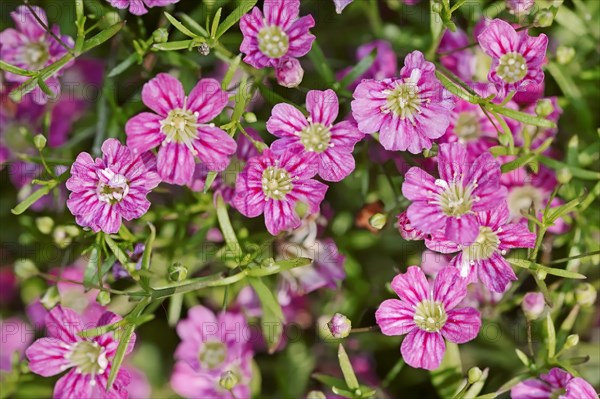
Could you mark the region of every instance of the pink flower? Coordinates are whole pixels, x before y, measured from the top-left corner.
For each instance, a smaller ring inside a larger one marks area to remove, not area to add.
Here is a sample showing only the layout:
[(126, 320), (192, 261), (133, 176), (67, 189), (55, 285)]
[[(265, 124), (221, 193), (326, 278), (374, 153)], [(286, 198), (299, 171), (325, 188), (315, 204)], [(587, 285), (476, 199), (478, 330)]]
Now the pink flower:
[(535, 0), (506, 0), (506, 6), (512, 14), (519, 16), (527, 15), (535, 5)]
[[(54, 399), (65, 398), (115, 398), (126, 399), (128, 396), (126, 388), (130, 381), (130, 376), (125, 370), (120, 369), (114, 383), (108, 393), (106, 390), (113, 359), (119, 342), (112, 332), (92, 338), (83, 338), (78, 335), (81, 330), (118, 322), (122, 318), (110, 312), (105, 312), (98, 322), (87, 326), (75, 312), (59, 305), (52, 310), (46, 317), (46, 325), (49, 337), (38, 339), (26, 351), (26, 355), (29, 360), (29, 367), (31, 371), (45, 377), (54, 376), (68, 369), (68, 373), (58, 380), (55, 386), (53, 395)], [(135, 334), (129, 343), (126, 353), (130, 353), (135, 343)]]
[(309, 52), (316, 37), (308, 32), (315, 24), (314, 18), (310, 15), (299, 18), (300, 0), (265, 0), (263, 8), (264, 14), (255, 6), (250, 13), (243, 16), (240, 21), (240, 28), (244, 36), (240, 51), (246, 54), (244, 61), (256, 68), (261, 69), (267, 67), (276, 67), (282, 58), (297, 58), (303, 56)]
[(476, 69), (476, 60), (475, 55), (472, 49), (468, 47), (470, 43), (469, 36), (462, 30), (458, 28), (455, 33), (449, 30), (445, 31), (437, 51), (438, 54), (449, 53), (440, 57), (441, 64), (460, 78), (467, 82), (471, 82)]
[(129, 9), (129, 13), (130, 12), (135, 15), (142, 15), (148, 12), (147, 8), (158, 7), (163, 7), (168, 5), (177, 3), (180, 0), (106, 0), (114, 7), (120, 9)]
[(123, 218), (129, 220), (139, 218), (149, 210), (150, 203), (145, 196), (161, 182), (156, 169), (156, 160), (153, 154), (146, 152), (140, 155), (133, 153), (128, 147), (121, 145), (117, 139), (108, 139), (103, 143), (102, 148), (103, 157), (95, 160), (86, 152), (80, 153), (71, 168), (71, 176), (66, 183), (67, 189), (71, 191), (67, 205), (79, 225), (85, 227), (90, 227), (94, 232), (103, 231), (110, 234), (118, 232)]
[(500, 93), (504, 95), (511, 91), (524, 91), (527, 86), (532, 85), (537, 86), (541, 85), (544, 79), (544, 74), (541, 67), (544, 62), (548, 41), (547, 35), (542, 34), (538, 37), (529, 37), (526, 30), (518, 33), (509, 23), (499, 19), (494, 19), (487, 26), (477, 39), (484, 52), (492, 58), (492, 63), (488, 78), (491, 82), (496, 84)]
[[(249, 343), (251, 332), (242, 314), (227, 312), (215, 316), (211, 310), (202, 306), (195, 306), (188, 311), (188, 318), (180, 321), (177, 326), (177, 332), (182, 341), (177, 348), (175, 354), (176, 362), (171, 379), (171, 385), (177, 394), (187, 398), (222, 398), (227, 397), (250, 398), (250, 381), (252, 377), (252, 364), (253, 352)], [(222, 376), (229, 372), (234, 374), (240, 381), (232, 390), (234, 397), (218, 384)]]
[(414, 202), (407, 208), (407, 215), (413, 227), (427, 234), (434, 234), (440, 229), (448, 240), (467, 245), (475, 241), (479, 233), (479, 226), (475, 213), (491, 209), (499, 205), (506, 197), (506, 189), (499, 184), (501, 173), (499, 163), (488, 153), (482, 154), (472, 162), (468, 162), (468, 154), (465, 147), (457, 143), (441, 144), (438, 157), (438, 167), (440, 178), (436, 179), (419, 167), (412, 167), (406, 174), (402, 189), (404, 196)]
[(235, 207), (244, 215), (248, 217), (256, 217), (264, 213), (266, 228), (272, 235), (276, 235), (283, 230), (297, 228), (302, 223), (295, 210), (297, 202), (305, 202), (308, 206), (308, 214), (317, 213), (327, 190), (326, 185), (313, 179), (317, 168), (312, 165), (308, 156), (303, 154), (295, 154), (288, 150), (279, 155), (275, 154), (267, 148), (261, 156), (250, 159), (242, 173), (238, 176), (236, 184), (236, 194), (233, 201)]
[(518, 384), (511, 389), (511, 395), (512, 399), (550, 399), (554, 398), (561, 399), (597, 399), (598, 396), (591, 384), (581, 378), (573, 376), (560, 368), (552, 368), (549, 373), (540, 375), (539, 379), (528, 379)]
[(221, 89), (220, 85), (215, 79), (201, 79), (187, 97), (180, 81), (168, 74), (160, 73), (144, 85), (142, 92), (142, 102), (155, 113), (143, 112), (133, 117), (126, 123), (127, 145), (136, 152), (144, 152), (159, 146), (157, 161), (157, 167), (162, 179), (168, 183), (183, 185), (189, 182), (194, 171), (196, 155), (209, 170), (220, 171), (226, 169), (229, 163), (229, 156), (236, 151), (236, 143), (226, 132), (209, 122), (221, 113), (228, 101), (227, 93)]
[[(0, 59), (13, 65), (31, 71), (38, 71), (54, 63), (67, 54), (68, 50), (63, 45), (71, 49), (75, 46), (71, 36), (61, 35), (59, 27), (55, 25), (51, 29), (53, 34), (61, 40), (63, 44), (58, 42), (38, 21), (34, 16), (32, 12), (48, 27), (50, 27), (45, 11), (39, 7), (33, 5), (31, 10), (25, 6), (19, 6), (16, 11), (10, 13), (17, 29), (8, 28), (0, 33)], [(55, 95), (60, 94), (60, 85), (57, 77), (65, 70), (64, 66), (58, 73), (44, 81)], [(49, 97), (37, 85), (32, 94), (33, 100), (39, 104), (45, 104)], [(8, 82), (24, 83), (29, 77), (18, 75), (8, 72), (3, 72)], [(67, 68), (72, 62), (66, 64)]]
[(354, 1), (352, 0), (333, 0), (337, 14), (341, 14), (344, 9), (350, 4)]
[(11, 317), (5, 320), (0, 319), (0, 371), (11, 371), (13, 358), (14, 354), (17, 353), (19, 359), (21, 359), (26, 348), (29, 346), (33, 339), (35, 334), (35, 330), (29, 324), (18, 317)]
[(407, 55), (404, 66), (400, 72), (400, 77), (380, 80), (366, 80), (359, 84), (354, 93), (352, 104), (353, 115), (361, 132), (368, 133), (380, 132), (379, 140), (386, 150), (395, 150), (408, 151), (415, 154), (432, 147), (432, 140), (441, 137), (445, 132), (449, 124), (451, 111), (454, 106), (454, 100), (450, 93), (445, 90), (435, 76), (435, 65), (425, 60), (422, 53), (417, 50)]
[[(226, 203), (232, 204), (235, 193), (235, 185), (238, 174), (243, 170), (248, 160), (260, 154), (258, 150), (250, 140), (240, 132), (237, 141), (237, 147), (235, 155), (232, 156), (231, 161), (227, 168), (216, 176), (211, 186), (212, 192), (221, 194)], [(206, 165), (202, 163), (197, 163), (192, 178), (187, 184), (192, 191), (203, 191), (205, 183), (209, 170)], [(257, 142), (264, 143), (257, 131), (251, 128), (244, 128), (251, 138)]]
[(302, 81), (304, 75), (304, 71), (300, 63), (297, 59), (293, 58), (288, 58), (280, 61), (280, 63), (276, 66), (276, 70), (275, 72), (278, 84), (284, 87), (290, 88), (294, 88), (298, 86)]
[(476, 273), (487, 288), (494, 292), (503, 293), (510, 281), (518, 279), (508, 263), (503, 257), (509, 249), (520, 248), (531, 248), (535, 246), (536, 235), (528, 230), (527, 225), (523, 223), (508, 223), (509, 217), (509, 212), (505, 203), (501, 203), (491, 210), (476, 213), (477, 228), (478, 232), (476, 239), (468, 244), (463, 244), (449, 240), (440, 232), (434, 233), (430, 239), (426, 240), (426, 244), (429, 249), (443, 253), (451, 253), (460, 252), (452, 260), (449, 265), (459, 267), (461, 277), (468, 277), (471, 272)]
[(401, 346), (401, 353), (406, 363), (413, 367), (433, 370), (439, 367), (445, 351), (445, 339), (454, 343), (465, 343), (474, 339), (477, 335), (481, 326), (480, 314), (475, 308), (455, 308), (466, 295), (466, 281), (460, 277), (455, 269), (447, 267), (440, 271), (431, 286), (422, 270), (416, 266), (410, 266), (406, 273), (397, 275), (390, 284), (400, 299), (388, 299), (381, 304), (375, 314), (376, 320), (383, 334), (390, 336), (407, 334)]
[(305, 117), (298, 109), (291, 105), (283, 103), (277, 105), (273, 108), (271, 117), (267, 122), (267, 131), (280, 138), (272, 144), (271, 149), (278, 154), (288, 150), (293, 152), (307, 154), (318, 168), (318, 173), (324, 180), (336, 182), (340, 181), (349, 175), (355, 168), (355, 162), (352, 154), (355, 144), (365, 136), (349, 120), (333, 124), (338, 115), (339, 105), (337, 96), (333, 90), (320, 91), (314, 90), (308, 92), (306, 99), (306, 105), (310, 116)]
[(406, 211), (404, 211), (397, 216), (397, 227), (403, 239), (407, 241), (423, 240), (426, 236), (422, 232), (414, 228), (411, 224)]

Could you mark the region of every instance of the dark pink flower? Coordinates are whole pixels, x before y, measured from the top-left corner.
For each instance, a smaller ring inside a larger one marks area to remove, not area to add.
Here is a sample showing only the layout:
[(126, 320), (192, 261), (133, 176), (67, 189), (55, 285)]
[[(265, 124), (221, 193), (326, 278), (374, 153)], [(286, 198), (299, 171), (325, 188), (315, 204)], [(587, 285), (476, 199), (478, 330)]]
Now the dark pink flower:
[[(49, 337), (38, 339), (26, 351), (26, 355), (29, 360), (29, 367), (32, 372), (45, 377), (57, 375), (68, 369), (71, 369), (56, 382), (53, 395), (54, 399), (86, 398), (126, 399), (128, 395), (126, 388), (130, 381), (130, 377), (126, 370), (120, 369), (114, 383), (109, 391), (106, 390), (113, 359), (119, 342), (112, 331), (93, 338), (82, 338), (77, 334), (82, 330), (115, 323), (122, 319), (119, 316), (109, 312), (104, 313), (98, 321), (92, 325), (86, 325), (75, 312), (59, 305), (52, 310), (46, 317), (46, 326)], [(126, 353), (130, 353), (136, 343), (134, 334), (127, 347)]]
[(355, 169), (355, 162), (352, 154), (355, 144), (361, 140), (364, 136), (352, 122), (344, 121), (334, 124), (339, 112), (339, 105), (337, 96), (333, 90), (320, 91), (314, 90), (308, 92), (306, 99), (306, 104), (309, 114), (307, 118), (298, 109), (289, 104), (278, 104), (273, 108), (271, 117), (267, 122), (267, 131), (280, 138), (272, 144), (271, 148), (274, 152), (279, 154), (285, 151), (308, 154), (318, 169), (318, 173), (324, 180), (337, 182), (348, 176)]
[(432, 234), (441, 230), (447, 239), (467, 245), (475, 241), (479, 233), (479, 225), (475, 213), (495, 208), (506, 198), (506, 189), (500, 185), (500, 166), (490, 153), (485, 153), (476, 158), (473, 162), (469, 162), (467, 150), (463, 145), (456, 143), (440, 145), (438, 160), (439, 179), (435, 179), (428, 173), (417, 167), (412, 167), (406, 174), (402, 189), (404, 196), (413, 202), (407, 209), (407, 215), (413, 227), (427, 234)]
[(481, 326), (480, 312), (473, 308), (456, 308), (466, 295), (466, 281), (459, 276), (457, 270), (447, 267), (441, 270), (431, 286), (420, 267), (410, 266), (406, 273), (397, 275), (390, 284), (400, 299), (388, 299), (381, 304), (375, 314), (376, 320), (383, 334), (390, 336), (407, 334), (401, 346), (401, 353), (406, 363), (413, 367), (433, 370), (439, 367), (445, 351), (445, 339), (454, 343), (465, 343), (474, 339), (477, 335)]
[(176, 363), (171, 378), (171, 385), (177, 394), (187, 398), (209, 398), (234, 397), (220, 386), (219, 382), (224, 373), (231, 372), (240, 380), (232, 391), (236, 398), (250, 398), (250, 381), (252, 377), (252, 364), (253, 352), (249, 342), (251, 331), (245, 319), (241, 314), (229, 312), (220, 313), (217, 317), (211, 310), (202, 306), (195, 306), (188, 311), (188, 318), (180, 321), (177, 326), (177, 332), (181, 340), (175, 352)]
[(187, 97), (180, 81), (167, 73), (160, 73), (144, 85), (142, 92), (142, 102), (155, 113), (143, 112), (133, 117), (126, 123), (127, 143), (137, 154), (159, 147), (157, 161), (157, 168), (164, 182), (182, 185), (187, 184), (193, 176), (196, 156), (209, 170), (218, 171), (225, 170), (229, 164), (229, 157), (236, 151), (236, 143), (228, 134), (210, 122), (221, 113), (228, 101), (227, 93), (221, 89), (220, 83), (213, 79), (201, 79)]
[(461, 276), (466, 278), (472, 273), (478, 276), (485, 286), (492, 291), (500, 293), (504, 292), (510, 281), (517, 278), (508, 262), (503, 257), (510, 249), (519, 248), (531, 248), (535, 246), (536, 235), (528, 230), (527, 224), (521, 223), (509, 223), (509, 212), (505, 202), (503, 202), (491, 210), (476, 213), (476, 220), (478, 227), (478, 233), (474, 242), (463, 244), (449, 240), (440, 232), (432, 234), (431, 238), (426, 240), (426, 244), (429, 249), (443, 253), (451, 253), (460, 252), (452, 260), (449, 265), (459, 268)]
[(71, 168), (71, 176), (66, 182), (67, 189), (72, 191), (66, 204), (80, 226), (89, 227), (95, 232), (102, 230), (106, 233), (118, 233), (123, 218), (129, 220), (139, 218), (149, 210), (150, 203), (145, 196), (161, 182), (156, 169), (156, 157), (148, 151), (138, 155), (127, 147), (122, 145), (115, 139), (108, 139), (103, 143), (102, 148), (103, 157), (95, 160), (86, 152), (80, 153)]
[(243, 16), (240, 21), (240, 28), (244, 36), (240, 49), (241, 52), (246, 54), (244, 61), (256, 68), (261, 69), (267, 67), (276, 67), (282, 58), (297, 58), (303, 56), (309, 52), (315, 37), (308, 32), (315, 24), (314, 18), (310, 15), (299, 18), (300, 0), (264, 0), (263, 13), (255, 6), (250, 13)]
[(458, 28), (455, 32), (448, 30), (445, 31), (437, 51), (438, 54), (446, 54), (440, 56), (440, 61), (442, 65), (460, 78), (467, 82), (471, 82), (475, 73), (476, 65), (476, 60), (475, 55), (472, 49), (468, 47), (470, 43), (468, 35), (462, 30)]
[(542, 68), (545, 58), (548, 41), (547, 35), (542, 34), (538, 37), (529, 37), (526, 30), (518, 32), (508, 23), (499, 19), (493, 19), (477, 38), (480, 45), (484, 52), (492, 58), (492, 63), (488, 78), (491, 82), (496, 84), (499, 92), (503, 95), (511, 91), (520, 92), (530, 85), (540, 86), (544, 79)]
[(451, 109), (455, 106), (453, 96), (445, 90), (435, 75), (435, 65), (425, 60), (423, 54), (417, 50), (407, 55), (399, 78), (391, 78), (380, 80), (365, 80), (355, 89), (352, 104), (353, 115), (363, 133), (371, 134), (379, 132), (379, 141), (386, 150), (395, 150), (408, 151), (415, 154), (431, 148), (433, 139), (441, 137), (449, 126)]
[(546, 374), (541, 374), (538, 379), (528, 379), (518, 384), (511, 389), (511, 399), (551, 399), (555, 398), (560, 399), (597, 399), (598, 396), (591, 384), (579, 377), (574, 377), (567, 372), (559, 368), (553, 368)]
[[(64, 56), (68, 51), (74, 47), (74, 43), (71, 37), (65, 35), (61, 35), (59, 27), (55, 25), (51, 29), (53, 34), (61, 39), (62, 43), (58, 42), (36, 19), (32, 12), (48, 27), (50, 26), (44, 10), (39, 7), (33, 5), (30, 10), (27, 6), (19, 6), (16, 11), (10, 13), (17, 29), (8, 28), (0, 33), (0, 59), (21, 68), (32, 71), (38, 71), (54, 63)], [(72, 60), (56, 74), (44, 82), (56, 96), (61, 92), (58, 77), (66, 67), (72, 64)], [(49, 97), (37, 86), (31, 94), (34, 101), (40, 104), (45, 104)], [(29, 77), (14, 74), (10, 72), (4, 72), (7, 82), (24, 83)]]
[(274, 154), (271, 150), (266, 149), (261, 156), (250, 159), (242, 173), (238, 176), (236, 184), (236, 194), (233, 201), (235, 207), (244, 215), (248, 217), (256, 217), (264, 213), (266, 228), (273, 236), (284, 230), (297, 228), (301, 223), (295, 208), (299, 202), (307, 203), (309, 215), (317, 213), (327, 190), (327, 185), (312, 179), (318, 170), (307, 155), (286, 151), (279, 155)]
[(180, 0), (106, 0), (114, 7), (120, 9), (129, 9), (129, 13), (130, 12), (135, 15), (142, 15), (148, 12), (147, 8), (158, 7), (163, 7), (172, 4), (176, 3)]

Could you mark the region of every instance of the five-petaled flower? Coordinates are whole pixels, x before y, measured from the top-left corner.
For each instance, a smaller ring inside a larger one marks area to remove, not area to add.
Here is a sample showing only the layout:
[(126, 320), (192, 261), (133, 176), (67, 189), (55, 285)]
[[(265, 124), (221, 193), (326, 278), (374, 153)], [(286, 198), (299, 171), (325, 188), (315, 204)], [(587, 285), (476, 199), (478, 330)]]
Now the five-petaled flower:
[(412, 367), (430, 370), (438, 368), (445, 351), (445, 339), (454, 343), (465, 343), (474, 339), (477, 335), (481, 326), (480, 314), (475, 308), (455, 308), (467, 295), (466, 280), (461, 278), (455, 268), (445, 267), (437, 275), (432, 285), (428, 282), (422, 269), (416, 266), (410, 266), (406, 273), (397, 275), (390, 284), (400, 299), (388, 299), (381, 304), (375, 314), (376, 320), (383, 334), (391, 336), (407, 334), (401, 346), (401, 353), (406, 363)]
[(148, 8), (157, 7), (163, 7), (172, 4), (176, 3), (180, 0), (106, 0), (114, 7), (120, 9), (129, 9), (129, 13), (130, 12), (135, 15), (143, 15), (148, 12)]

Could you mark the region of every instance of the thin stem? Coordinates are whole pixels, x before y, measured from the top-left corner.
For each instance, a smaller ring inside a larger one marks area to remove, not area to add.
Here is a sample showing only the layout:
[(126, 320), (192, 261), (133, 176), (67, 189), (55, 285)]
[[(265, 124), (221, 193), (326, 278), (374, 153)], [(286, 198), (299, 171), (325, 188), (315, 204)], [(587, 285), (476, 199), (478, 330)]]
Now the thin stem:
[[(92, 284), (88, 284), (87, 286), (92, 288), (111, 293), (111, 294), (127, 296), (133, 296), (137, 297), (142, 296), (148, 296), (143, 293), (137, 292), (132, 292), (117, 290)], [(38, 272), (37, 275), (47, 280), (55, 282), (65, 282), (82, 286), (85, 285), (80, 281), (68, 279), (63, 278), (41, 272)]]
[(532, 337), (532, 324), (530, 320), (527, 320), (527, 335), (528, 349), (531, 357), (533, 358), (535, 357), (533, 348)]
[(356, 333), (362, 333), (375, 331), (379, 330), (379, 326), (375, 325), (375, 326), (364, 327), (351, 329), (350, 332), (351, 334)]

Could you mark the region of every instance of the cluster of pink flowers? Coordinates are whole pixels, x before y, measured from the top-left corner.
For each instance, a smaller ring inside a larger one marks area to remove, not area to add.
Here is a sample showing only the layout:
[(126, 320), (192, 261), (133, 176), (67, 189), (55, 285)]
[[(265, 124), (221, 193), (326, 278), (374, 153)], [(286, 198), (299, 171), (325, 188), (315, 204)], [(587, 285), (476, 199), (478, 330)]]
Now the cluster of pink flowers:
[(177, 3), (180, 0), (106, 0), (114, 7), (120, 9), (128, 9), (132, 14), (137, 15), (143, 15), (148, 12), (148, 8), (157, 7), (163, 7), (168, 5)]

